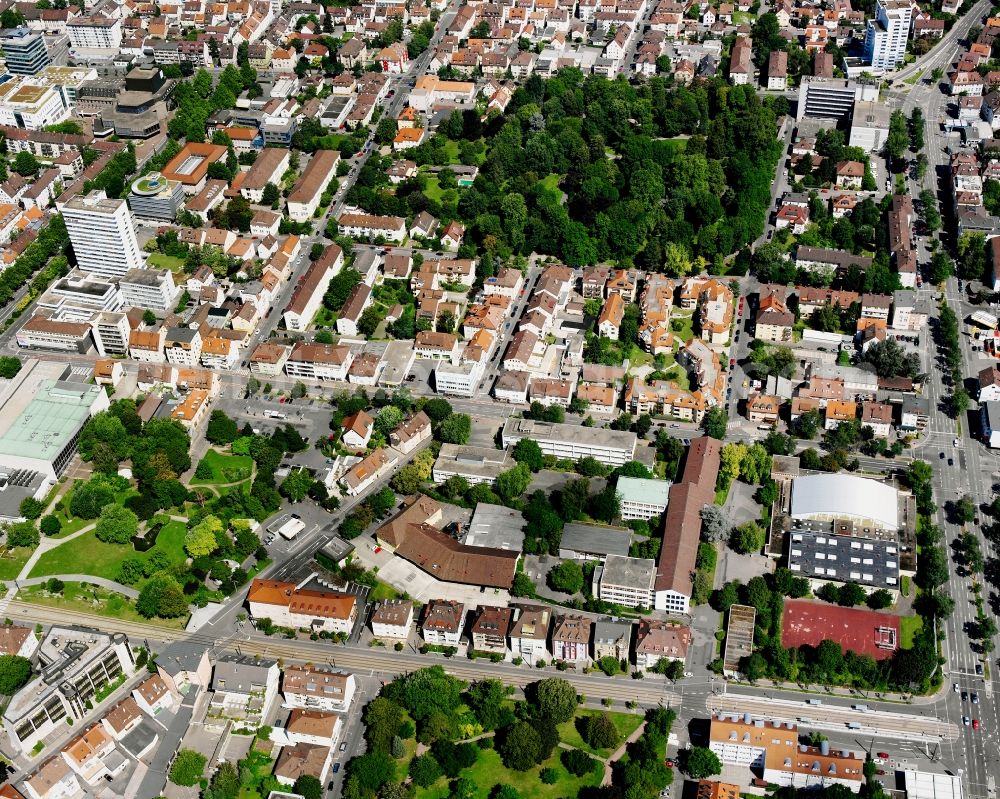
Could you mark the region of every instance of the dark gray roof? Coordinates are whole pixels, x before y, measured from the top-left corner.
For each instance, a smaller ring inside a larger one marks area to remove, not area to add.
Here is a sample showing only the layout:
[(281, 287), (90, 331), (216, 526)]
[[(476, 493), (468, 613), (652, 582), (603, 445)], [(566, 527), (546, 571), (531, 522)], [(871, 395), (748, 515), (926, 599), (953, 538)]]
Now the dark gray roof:
[(608, 643), (623, 639), (627, 642), (631, 640), (632, 627), (632, 623), (622, 620), (617, 621), (610, 619), (596, 621), (593, 626), (594, 632), (594, 640), (595, 644)]
[(276, 661), (269, 659), (259, 659), (251, 656), (223, 655), (217, 662), (213, 673), (212, 690), (223, 690), (228, 693), (250, 693), (252, 685), (265, 682), (269, 670), (276, 665)]
[(625, 528), (606, 527), (591, 525), (570, 523), (565, 525), (559, 549), (581, 553), (606, 555), (613, 554), (628, 556), (631, 539), (631, 532)]
[(811, 579), (832, 582), (855, 582), (866, 587), (896, 589), (899, 584), (900, 547), (895, 539), (878, 539), (853, 536), (841, 536), (795, 529), (787, 534), (789, 568), (798, 575)]

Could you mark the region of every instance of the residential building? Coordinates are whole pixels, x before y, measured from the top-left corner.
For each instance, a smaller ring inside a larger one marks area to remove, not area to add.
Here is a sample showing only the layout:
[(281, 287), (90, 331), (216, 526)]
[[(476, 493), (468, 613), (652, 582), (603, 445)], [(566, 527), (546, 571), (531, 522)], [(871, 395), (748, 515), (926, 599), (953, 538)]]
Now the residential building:
[(340, 156), (337, 150), (319, 150), (314, 153), (298, 181), (293, 188), (287, 199), (288, 212), (291, 219), (297, 222), (305, 222), (311, 219), (318, 207), (323, 194), (335, 175)]
[(142, 268), (144, 264), (136, 236), (135, 226), (125, 200), (108, 199), (104, 191), (96, 190), (85, 196), (75, 196), (63, 205), (63, 216), (79, 269), (84, 271), (93, 272), (109, 277), (120, 277), (132, 269)]
[(380, 447), (376, 449), (361, 461), (350, 468), (343, 476), (342, 482), (348, 495), (355, 496), (363, 492), (383, 476), (391, 472), (396, 466), (399, 460), (397, 453), (390, 449)]
[(692, 635), (689, 627), (656, 620), (644, 620), (640, 621), (636, 638), (636, 667), (643, 670), (655, 669), (661, 659), (686, 661)]
[(616, 293), (610, 295), (605, 302), (598, 320), (598, 330), (600, 335), (614, 340), (618, 340), (620, 327), (624, 316), (625, 302), (620, 294)]
[(355, 238), (359, 238), (375, 240), (380, 238), (389, 241), (400, 243), (405, 239), (407, 230), (405, 218), (391, 216), (379, 216), (356, 213), (342, 213), (338, 220), (341, 234)]
[(486, 606), (479, 606), (474, 613), (474, 620), (470, 628), (470, 637), (473, 651), (507, 656), (508, 651), (507, 642), (509, 633), (512, 625), (513, 609), (508, 607)]
[(461, 639), (464, 621), (464, 605), (456, 600), (435, 599), (430, 601), (425, 605), (421, 629), (422, 637), (427, 644), (442, 646), (450, 646), (457, 647)]
[(549, 608), (542, 606), (522, 605), (515, 607), (516, 620), (510, 631), (510, 648), (513, 657), (521, 657), (525, 663), (534, 666), (541, 660), (549, 659), (548, 640), (551, 612)]
[(344, 263), (343, 250), (336, 244), (331, 244), (325, 248), (319, 259), (311, 263), (294, 290), (290, 301), (283, 313), (283, 319), (287, 330), (304, 332), (321, 306), (323, 297), (326, 292), (333, 277), (339, 273)]
[(420, 411), (393, 431), (390, 436), (390, 445), (403, 455), (407, 455), (431, 437), (432, 432), (430, 419), (424, 412)]
[(378, 639), (387, 638), (408, 639), (413, 621), (413, 602), (405, 599), (395, 599), (379, 602), (372, 613), (370, 621), (374, 636)]
[(763, 779), (769, 783), (802, 789), (818, 789), (841, 784), (857, 794), (864, 782), (863, 759), (848, 751), (834, 749), (825, 741), (818, 746), (799, 744), (799, 727), (793, 722), (783, 722), (767, 719), (755, 720), (747, 714), (734, 715), (720, 713), (712, 716), (709, 734), (709, 746), (723, 764), (754, 769), (763, 774)]
[(83, 795), (83, 789), (76, 774), (63, 757), (57, 755), (50, 758), (23, 783), (30, 799), (74, 799)]
[(90, 712), (94, 696), (123, 675), (127, 678), (136, 672), (136, 667), (128, 639), (123, 633), (106, 634), (96, 630), (53, 626), (39, 644), (37, 655), (37, 675), (13, 696), (3, 713), (3, 725), (10, 742), (17, 751), (28, 754), (38, 742), (47, 738), (53, 731), (66, 729), (67, 721), (82, 721)]
[(251, 585), (247, 598), (250, 614), (255, 619), (268, 619), (275, 625), (296, 629), (306, 628), (318, 631), (349, 634), (352, 630), (358, 613), (357, 597), (352, 594), (303, 588), (299, 588), (293, 583), (257, 578)]
[(619, 661), (628, 660), (630, 656), (632, 632), (632, 622), (622, 619), (607, 618), (598, 620), (593, 623), (594, 660), (599, 662), (602, 658), (609, 657)]
[(338, 333), (343, 336), (355, 336), (359, 335), (358, 323), (364, 311), (372, 303), (372, 290), (370, 286), (362, 282), (352, 288), (338, 316), (336, 324)]
[(905, 0), (877, 0), (874, 19), (868, 20), (864, 46), (864, 58), (874, 69), (893, 70), (904, 61), (910, 29), (912, 6)]
[(371, 437), (374, 427), (374, 419), (363, 409), (343, 419), (341, 426), (343, 432), (341, 440), (344, 445), (354, 450), (363, 450), (367, 445)]
[(357, 687), (355, 677), (352, 673), (336, 671), (318, 666), (290, 666), (286, 665), (282, 675), (281, 690), (284, 707), (322, 710), (326, 712), (348, 712)]
[(552, 630), (551, 639), (552, 652), (554, 661), (561, 661), (579, 666), (587, 667), (591, 662), (590, 651), (590, 642), (593, 623), (591, 618), (569, 614), (555, 617)]
[(164, 710), (169, 710), (179, 704), (180, 695), (171, 691), (166, 682), (159, 674), (153, 674), (133, 689), (131, 697), (138, 707), (150, 716), (154, 716)]

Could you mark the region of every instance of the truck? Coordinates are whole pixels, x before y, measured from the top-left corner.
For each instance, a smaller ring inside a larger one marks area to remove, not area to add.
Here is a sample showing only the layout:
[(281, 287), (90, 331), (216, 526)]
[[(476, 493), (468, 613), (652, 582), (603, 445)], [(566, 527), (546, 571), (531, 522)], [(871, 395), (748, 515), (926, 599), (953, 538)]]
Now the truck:
[(304, 529), (305, 525), (300, 519), (295, 518), (291, 518), (280, 526), (276, 532), (284, 538), (288, 540), (294, 539), (296, 535)]

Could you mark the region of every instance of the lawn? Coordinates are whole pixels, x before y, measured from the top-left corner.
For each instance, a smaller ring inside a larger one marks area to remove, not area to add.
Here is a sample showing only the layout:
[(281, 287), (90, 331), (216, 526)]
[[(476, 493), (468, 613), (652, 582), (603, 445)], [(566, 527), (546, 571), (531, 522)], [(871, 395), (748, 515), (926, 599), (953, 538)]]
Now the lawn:
[(638, 347), (633, 345), (627, 354), (627, 358), (628, 358), (632, 367), (639, 367), (653, 363), (654, 357)]
[(167, 554), (172, 563), (182, 563), (186, 557), (183, 547), (187, 528), (182, 522), (171, 521), (161, 529), (155, 546), (147, 552), (137, 552), (131, 544), (111, 544), (97, 540), (95, 531), (88, 531), (72, 542), (51, 550), (43, 554), (33, 568), (29, 576), (36, 577), (63, 574), (86, 574), (116, 580), (121, 563), (129, 557), (144, 561), (155, 551), (159, 550)]
[(441, 188), (437, 175), (433, 174), (427, 174), (426, 186), (423, 192), (428, 199), (438, 203), (442, 203), (443, 194), (445, 190)]
[(248, 479), (252, 473), (252, 457), (244, 455), (226, 455), (213, 449), (209, 449), (198, 465), (206, 464), (211, 468), (213, 473), (211, 478), (201, 479), (196, 478), (191, 481), (191, 485), (228, 484)]
[(19, 548), (6, 549), (0, 559), (0, 580), (12, 580), (16, 578), (29, 558), (33, 550), (28, 547), (17, 547)]
[(911, 616), (900, 616), (900, 647), (903, 649), (912, 649), (914, 642), (914, 638), (916, 634), (922, 627), (922, 617), (915, 615)]
[(448, 139), (444, 148), (449, 160), (448, 164), (460, 164), (459, 153), (459, 142), (449, 139)]
[[(670, 324), (674, 337), (682, 343), (686, 343), (690, 339), (694, 337), (693, 328), (693, 314), (684, 314), (676, 313), (671, 316)], [(679, 323), (680, 329), (675, 326), (675, 322)]]
[[(602, 758), (608, 758), (614, 750), (600, 749), (594, 749), (584, 742), (576, 727), (577, 720), (602, 713), (598, 710), (581, 710), (577, 711), (573, 719), (558, 726), (560, 741)], [(613, 712), (607, 711), (608, 714), (614, 723), (620, 737), (619, 745), (640, 726), (643, 720), (641, 715), (629, 713)]]
[[(54, 538), (63, 538), (89, 525), (96, 523), (96, 519), (90, 520), (71, 516), (68, 511), (70, 505), (72, 489), (63, 496), (62, 501), (63, 508), (54, 514), (62, 526), (60, 531)], [(131, 488), (115, 497), (115, 502), (119, 505), (123, 505), (130, 498), (139, 494), (138, 490)]]
[(374, 601), (401, 598), (401, 593), (392, 586), (379, 580), (371, 591), (368, 597), (369, 601)]
[(96, 614), (129, 622), (154, 624), (174, 629), (183, 629), (187, 622), (187, 617), (172, 619), (146, 619), (139, 614), (130, 600), (122, 595), (105, 589), (92, 586), (85, 587), (79, 583), (66, 583), (62, 594), (57, 596), (43, 596), (44, 586), (34, 586), (22, 589), (18, 592), (17, 599), (24, 602), (66, 610)]
[(172, 256), (157, 252), (149, 254), (147, 258), (147, 263), (151, 266), (166, 269), (175, 272), (182, 271), (185, 264), (185, 260), (176, 256)]
[[(496, 750), (482, 750), (475, 765), (461, 772), (461, 776), (471, 781), (476, 786), (475, 799), (488, 799), (495, 785), (502, 784), (510, 785), (517, 790), (522, 799), (559, 799), (578, 796), (584, 788), (599, 785), (603, 772), (596, 770), (591, 774), (580, 779), (568, 773), (559, 760), (559, 748), (552, 757), (539, 766), (524, 772), (509, 770), (505, 768)], [(444, 799), (450, 795), (449, 780), (444, 777), (427, 789), (417, 788), (415, 796), (419, 799)], [(554, 769), (558, 775), (557, 781), (551, 785), (542, 784), (538, 773), (545, 767)]]

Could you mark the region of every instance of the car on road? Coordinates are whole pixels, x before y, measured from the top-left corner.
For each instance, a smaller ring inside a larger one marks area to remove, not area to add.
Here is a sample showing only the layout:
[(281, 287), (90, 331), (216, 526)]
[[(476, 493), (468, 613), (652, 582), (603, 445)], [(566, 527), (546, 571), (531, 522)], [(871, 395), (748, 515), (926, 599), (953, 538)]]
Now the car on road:
[(974, 692), (972, 692), (970, 697), (973, 704), (979, 704), (979, 700), (978, 693)]
[(972, 722), (972, 726), (974, 730), (979, 730), (980, 726), (980, 723), (978, 719), (973, 719)]
[(958, 693), (960, 689), (958, 683), (953, 683), (953, 692)]
[(940, 452), (942, 453), (939, 453), (939, 459), (943, 459), (946, 457), (944, 452)]
[(735, 358), (730, 358), (730, 368), (734, 367), (736, 362)]
[(947, 462), (949, 466), (953, 466), (954, 465), (954, 461), (953, 458), (948, 457)]
[(671, 425), (670, 423), (670, 428), (675, 429), (679, 429), (680, 425), (676, 423), (672, 423)]
[(340, 744), (339, 751), (346, 751), (347, 747), (347, 742), (345, 741)]
[(982, 676), (983, 674), (983, 667), (981, 663), (977, 663), (975, 666), (975, 671), (977, 675)]
[(964, 716), (963, 715), (962, 720), (964, 726), (970, 726), (971, 721), (969, 717), (968, 716)]
[(963, 702), (968, 701), (968, 692), (964, 691), (962, 691), (961, 695), (961, 699)]
[(332, 768), (332, 773), (336, 774), (337, 773), (339, 772), (341, 764), (339, 763), (335, 763)]
[(673, 768), (675, 764), (675, 761), (671, 758), (667, 758), (665, 761), (665, 765), (669, 768)]
[(956, 437), (953, 441), (953, 445), (954, 447), (958, 447), (960, 442), (961, 441), (957, 438)]
[(884, 760), (888, 760), (890, 757), (889, 753), (885, 752), (877, 752), (877, 757)]

